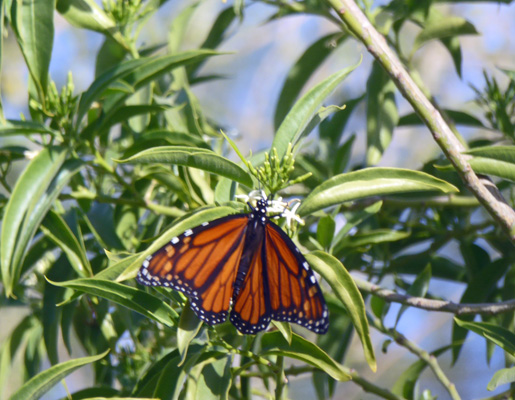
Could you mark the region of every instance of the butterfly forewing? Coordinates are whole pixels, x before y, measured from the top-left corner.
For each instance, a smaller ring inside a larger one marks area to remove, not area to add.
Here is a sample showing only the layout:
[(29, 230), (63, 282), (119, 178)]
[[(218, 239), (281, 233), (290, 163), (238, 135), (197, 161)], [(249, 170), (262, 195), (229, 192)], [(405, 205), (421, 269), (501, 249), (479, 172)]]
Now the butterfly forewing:
[(274, 223), (268, 222), (266, 229), (265, 247), (266, 251), (266, 273), (269, 287), (270, 311), (272, 319), (280, 321), (295, 322), (317, 333), (326, 333), (328, 328), (328, 311), (322, 293), (315, 276), (308, 263), (290, 238)]
[(244, 245), (244, 241), (248, 218), (247, 214), (228, 216), (199, 226), (185, 232), (181, 235), (172, 239), (169, 243), (145, 260), (142, 267), (138, 273), (137, 280), (144, 285), (171, 287), (184, 293), (190, 298), (192, 307), (198, 317), (211, 324), (217, 324), (225, 321), (233, 291), (233, 286)]

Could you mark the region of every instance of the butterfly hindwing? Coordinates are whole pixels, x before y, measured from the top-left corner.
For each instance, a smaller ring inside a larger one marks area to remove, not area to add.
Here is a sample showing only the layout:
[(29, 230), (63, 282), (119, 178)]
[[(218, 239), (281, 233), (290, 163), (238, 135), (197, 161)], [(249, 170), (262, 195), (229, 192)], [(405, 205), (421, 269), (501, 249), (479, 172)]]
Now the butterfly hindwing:
[(233, 286), (244, 245), (244, 241), (248, 218), (247, 213), (227, 216), (186, 231), (179, 236), (172, 239), (169, 243), (145, 260), (142, 267), (138, 273), (137, 280), (144, 285), (169, 287), (182, 292), (190, 298), (191, 306), (198, 317), (210, 324), (217, 324), (225, 321), (233, 291)]
[(266, 272), (269, 296), (271, 318), (280, 321), (295, 322), (317, 333), (326, 333), (329, 324), (327, 307), (314, 273), (306, 260), (290, 238), (273, 222), (269, 221), (266, 226), (265, 243), (266, 255)]

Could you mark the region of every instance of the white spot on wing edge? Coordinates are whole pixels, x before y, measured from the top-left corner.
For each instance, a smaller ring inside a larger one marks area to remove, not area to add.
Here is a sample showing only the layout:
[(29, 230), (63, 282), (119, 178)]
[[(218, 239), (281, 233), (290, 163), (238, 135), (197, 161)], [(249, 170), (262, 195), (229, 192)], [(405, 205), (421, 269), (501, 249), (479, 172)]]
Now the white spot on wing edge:
[(193, 233), (192, 229), (189, 229), (184, 232), (184, 236), (187, 236), (185, 237), (192, 235)]
[(209, 222), (204, 222), (200, 225), (202, 226), (206, 226), (209, 225)]
[(175, 237), (171, 239), (171, 243), (173, 244), (177, 244), (179, 242), (179, 238), (177, 237)]

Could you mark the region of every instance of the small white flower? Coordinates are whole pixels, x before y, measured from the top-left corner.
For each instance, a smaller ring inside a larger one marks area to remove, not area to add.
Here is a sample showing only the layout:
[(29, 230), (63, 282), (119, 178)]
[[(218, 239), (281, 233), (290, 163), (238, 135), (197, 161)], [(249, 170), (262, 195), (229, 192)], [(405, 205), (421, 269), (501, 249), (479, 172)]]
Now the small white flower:
[(285, 207), (282, 213), (282, 217), (286, 218), (286, 224), (290, 230), (292, 227), (292, 221), (294, 220), (298, 222), (299, 224), (303, 225), (305, 224), (304, 220), (297, 215), (296, 212), (297, 210), (300, 206), (300, 201), (297, 201), (293, 207), (292, 206), (291, 210)]

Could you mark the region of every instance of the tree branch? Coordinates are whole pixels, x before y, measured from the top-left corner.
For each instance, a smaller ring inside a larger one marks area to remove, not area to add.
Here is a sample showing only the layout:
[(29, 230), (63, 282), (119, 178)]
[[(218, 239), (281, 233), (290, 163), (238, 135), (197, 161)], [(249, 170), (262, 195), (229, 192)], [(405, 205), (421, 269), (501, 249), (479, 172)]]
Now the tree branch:
[(431, 368), (436, 377), (445, 388), (449, 394), (452, 400), (462, 400), (456, 389), (454, 384), (449, 380), (439, 365), (435, 356), (431, 354), (419, 347), (413, 342), (409, 340), (403, 335), (394, 329), (389, 329), (385, 327), (379, 319), (373, 316), (369, 316), (369, 320), (374, 327), (384, 334), (388, 336), (401, 346), (405, 348), (422, 360)]
[(388, 45), (383, 37), (373, 26), (353, 0), (327, 0), (330, 6), (334, 9), (350, 31), (362, 42), (390, 76), (402, 94), (410, 103), (414, 109), (432, 133), (433, 137), (469, 189), (488, 212), (497, 222), (509, 236), (511, 240), (515, 242), (515, 211), (508, 205), (495, 185), (487, 179), (480, 179), (472, 169), (468, 161), (470, 157), (461, 153), (466, 150), (464, 146), (455, 135), (440, 113), (427, 98), (411, 77), (396, 55)]
[(497, 303), (464, 303), (460, 304), (449, 301), (436, 300), (400, 294), (396, 292), (379, 286), (353, 276), (355, 282), (359, 289), (372, 294), (383, 299), (388, 302), (394, 302), (430, 311), (448, 312), (456, 315), (477, 314), (494, 315), (511, 311), (515, 311), (515, 299)]

